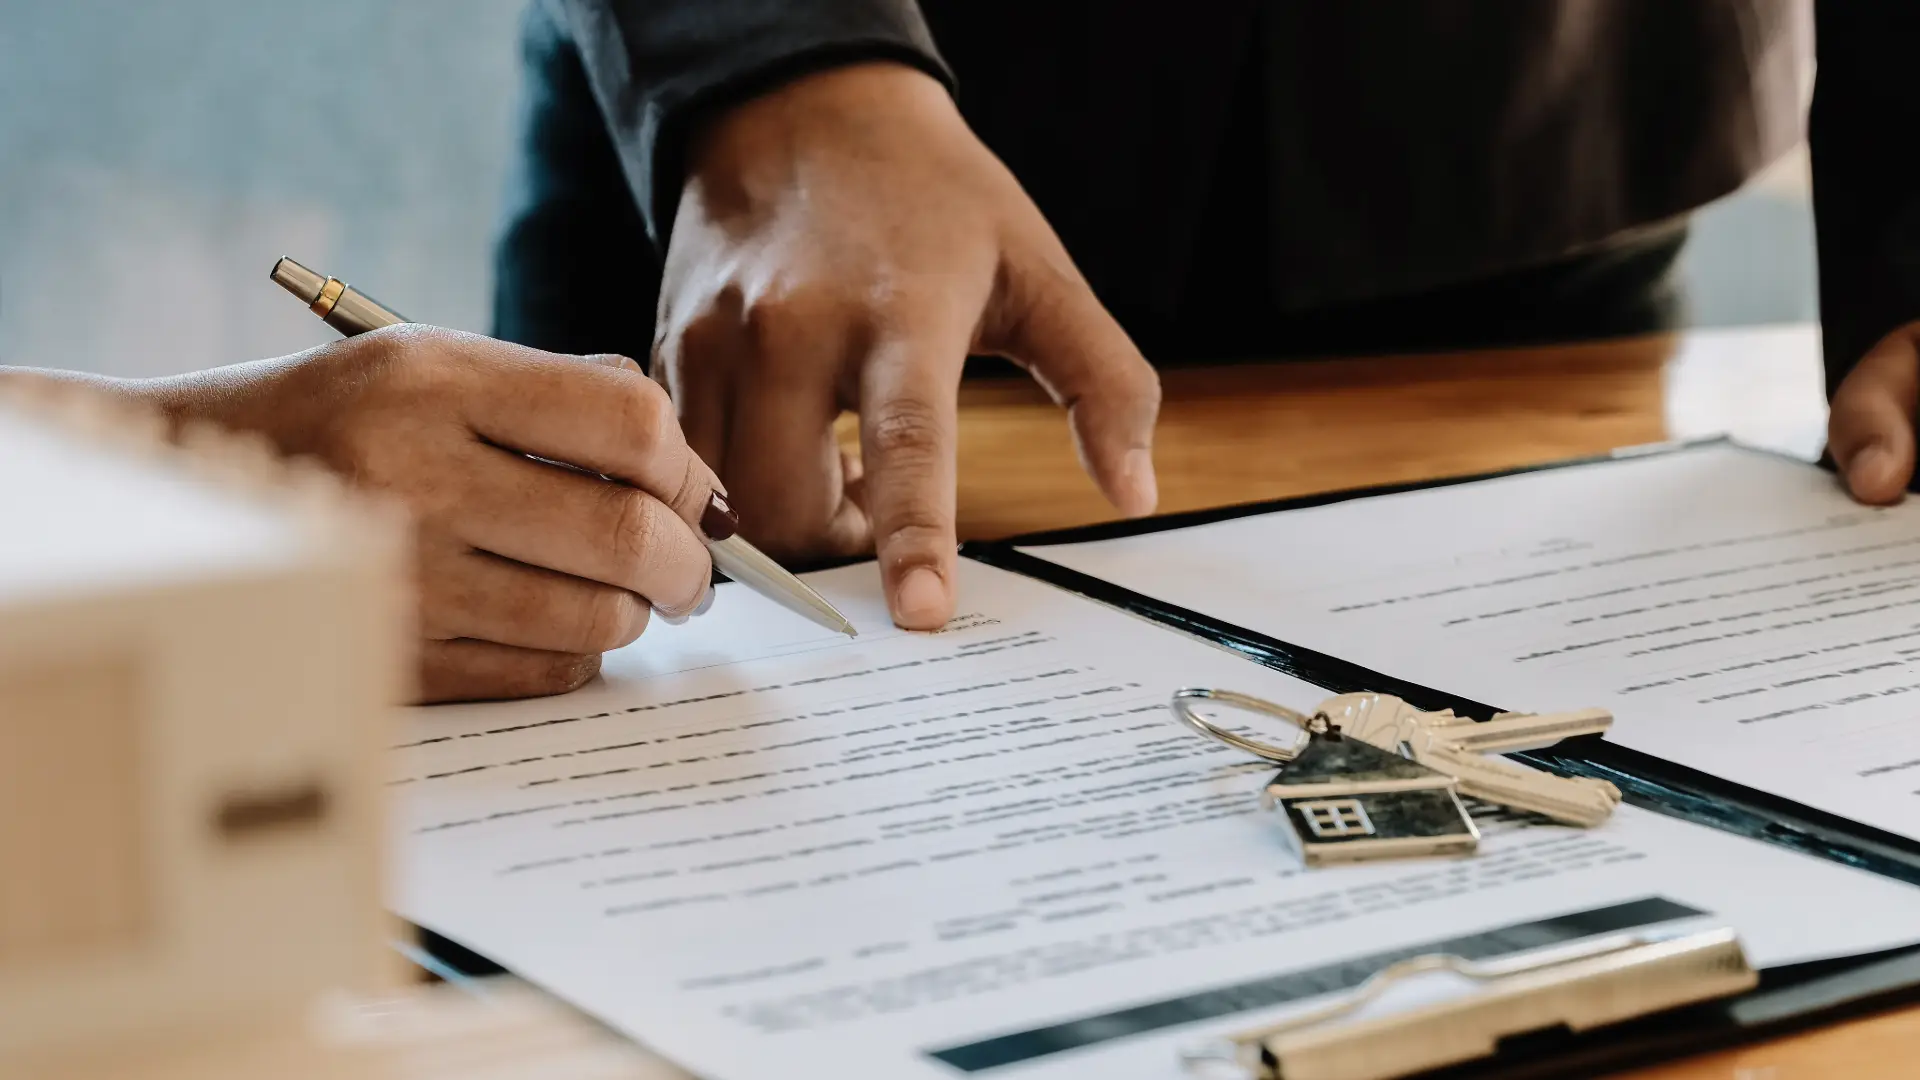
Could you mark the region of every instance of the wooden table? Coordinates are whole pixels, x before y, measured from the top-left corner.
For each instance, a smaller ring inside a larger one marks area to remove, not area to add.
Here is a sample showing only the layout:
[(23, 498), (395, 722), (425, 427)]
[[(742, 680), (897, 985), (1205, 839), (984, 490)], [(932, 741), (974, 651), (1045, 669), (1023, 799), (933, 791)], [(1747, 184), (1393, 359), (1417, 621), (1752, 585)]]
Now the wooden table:
[[(1164, 404), (1155, 453), (1164, 513), (1342, 488), (1461, 475), (1606, 451), (1615, 447), (1728, 432), (1745, 440), (1813, 458), (1823, 442), (1825, 417), (1817, 333), (1812, 327), (1780, 327), (1467, 355), (1407, 357), (1173, 371), (1163, 373)], [(1110, 519), (1113, 515), (1076, 463), (1063, 418), (1039, 390), (1027, 382), (970, 383), (962, 392), (959, 518), (962, 539), (984, 539)], [(1879, 1080), (1920, 1076), (1920, 1007), (1741, 1049), (1711, 1054), (1630, 1074), (1633, 1080)]]
[[(1748, 441), (1812, 458), (1824, 442), (1825, 411), (1817, 332), (1813, 327), (1789, 326), (1487, 353), (1287, 363), (1163, 371), (1164, 402), (1154, 450), (1164, 513), (1360, 486), (1463, 475), (1602, 452), (1622, 446), (1730, 432)], [(961, 539), (985, 539), (1110, 519), (1113, 513), (1079, 469), (1062, 415), (1033, 382), (998, 379), (967, 384), (962, 390), (958, 508)]]

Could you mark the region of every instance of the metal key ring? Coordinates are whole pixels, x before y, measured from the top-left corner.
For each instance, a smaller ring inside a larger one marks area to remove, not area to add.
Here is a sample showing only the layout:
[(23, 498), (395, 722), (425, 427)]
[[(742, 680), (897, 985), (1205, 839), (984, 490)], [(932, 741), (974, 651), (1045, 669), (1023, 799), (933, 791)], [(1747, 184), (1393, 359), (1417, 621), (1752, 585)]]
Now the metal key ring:
[[(1197, 688), (1185, 688), (1174, 693), (1170, 706), (1178, 719), (1201, 735), (1271, 763), (1280, 764), (1293, 760), (1305, 745), (1305, 737), (1316, 729), (1316, 718), (1262, 699), (1234, 692)], [(1192, 703), (1201, 699), (1284, 720), (1298, 728), (1302, 737), (1294, 746), (1283, 748), (1246, 738), (1218, 726), (1195, 712)]]

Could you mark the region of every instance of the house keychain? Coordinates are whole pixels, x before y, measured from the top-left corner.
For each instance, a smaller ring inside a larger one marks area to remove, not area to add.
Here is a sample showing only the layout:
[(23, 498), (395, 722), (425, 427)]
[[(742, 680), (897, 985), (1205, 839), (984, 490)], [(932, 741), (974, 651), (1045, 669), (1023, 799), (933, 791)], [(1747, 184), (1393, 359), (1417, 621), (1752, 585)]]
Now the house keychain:
[[(1281, 767), (1263, 791), (1263, 806), (1282, 813), (1290, 842), (1308, 865), (1397, 857), (1468, 854), (1477, 849), (1478, 831), (1459, 799), (1461, 794), (1587, 828), (1604, 821), (1621, 799), (1617, 788), (1603, 780), (1558, 777), (1484, 754), (1543, 748), (1573, 736), (1605, 732), (1611, 714), (1598, 709), (1540, 715), (1504, 713), (1482, 723), (1447, 712), (1423, 712), (1394, 696), (1371, 693), (1344, 694), (1325, 700), (1309, 715), (1241, 693), (1183, 688), (1170, 703), (1177, 718), (1200, 734)], [(1302, 733), (1291, 746), (1273, 746), (1222, 728), (1194, 711), (1200, 701), (1283, 719)]]

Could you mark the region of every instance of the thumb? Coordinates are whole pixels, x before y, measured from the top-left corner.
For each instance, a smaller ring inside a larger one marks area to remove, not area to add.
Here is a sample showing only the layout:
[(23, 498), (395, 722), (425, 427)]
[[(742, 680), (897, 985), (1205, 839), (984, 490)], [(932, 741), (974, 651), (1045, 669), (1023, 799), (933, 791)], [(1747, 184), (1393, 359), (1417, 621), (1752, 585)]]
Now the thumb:
[(1916, 354), (1915, 333), (1920, 324), (1912, 324), (1887, 335), (1867, 353), (1836, 389), (1830, 405), (1828, 448), (1852, 496), (1865, 503), (1891, 503), (1900, 499), (1915, 468), (1914, 416), (1920, 388), (1920, 354)]
[(1158, 500), (1151, 448), (1161, 397), (1158, 375), (1075, 270), (1042, 259), (1032, 266), (1007, 268), (1004, 294), (996, 299), (1002, 318), (986, 320), (1001, 330), (987, 345), (1025, 368), (1059, 405), (1066, 407), (1080, 462), (1110, 503), (1130, 517), (1151, 514)]

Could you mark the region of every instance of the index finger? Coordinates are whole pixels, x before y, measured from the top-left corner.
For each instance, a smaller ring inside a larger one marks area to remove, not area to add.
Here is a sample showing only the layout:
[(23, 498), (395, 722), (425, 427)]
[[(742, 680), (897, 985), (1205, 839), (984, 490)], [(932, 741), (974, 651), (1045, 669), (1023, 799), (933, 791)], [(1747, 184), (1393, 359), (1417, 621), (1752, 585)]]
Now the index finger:
[(688, 446), (666, 392), (630, 359), (614, 357), (569, 358), (486, 339), (492, 347), (473, 350), (475, 383), (462, 396), (462, 414), (475, 433), (495, 445), (597, 473), (644, 490), (672, 508), (678, 516), (716, 540), (731, 534), (735, 525), (713, 471)]
[(905, 629), (936, 630), (950, 618), (954, 608), (956, 463), (958, 384), (969, 335), (938, 328), (917, 338), (897, 337), (878, 343), (862, 370), (860, 420), (865, 492), (888, 603), (896, 623)]

